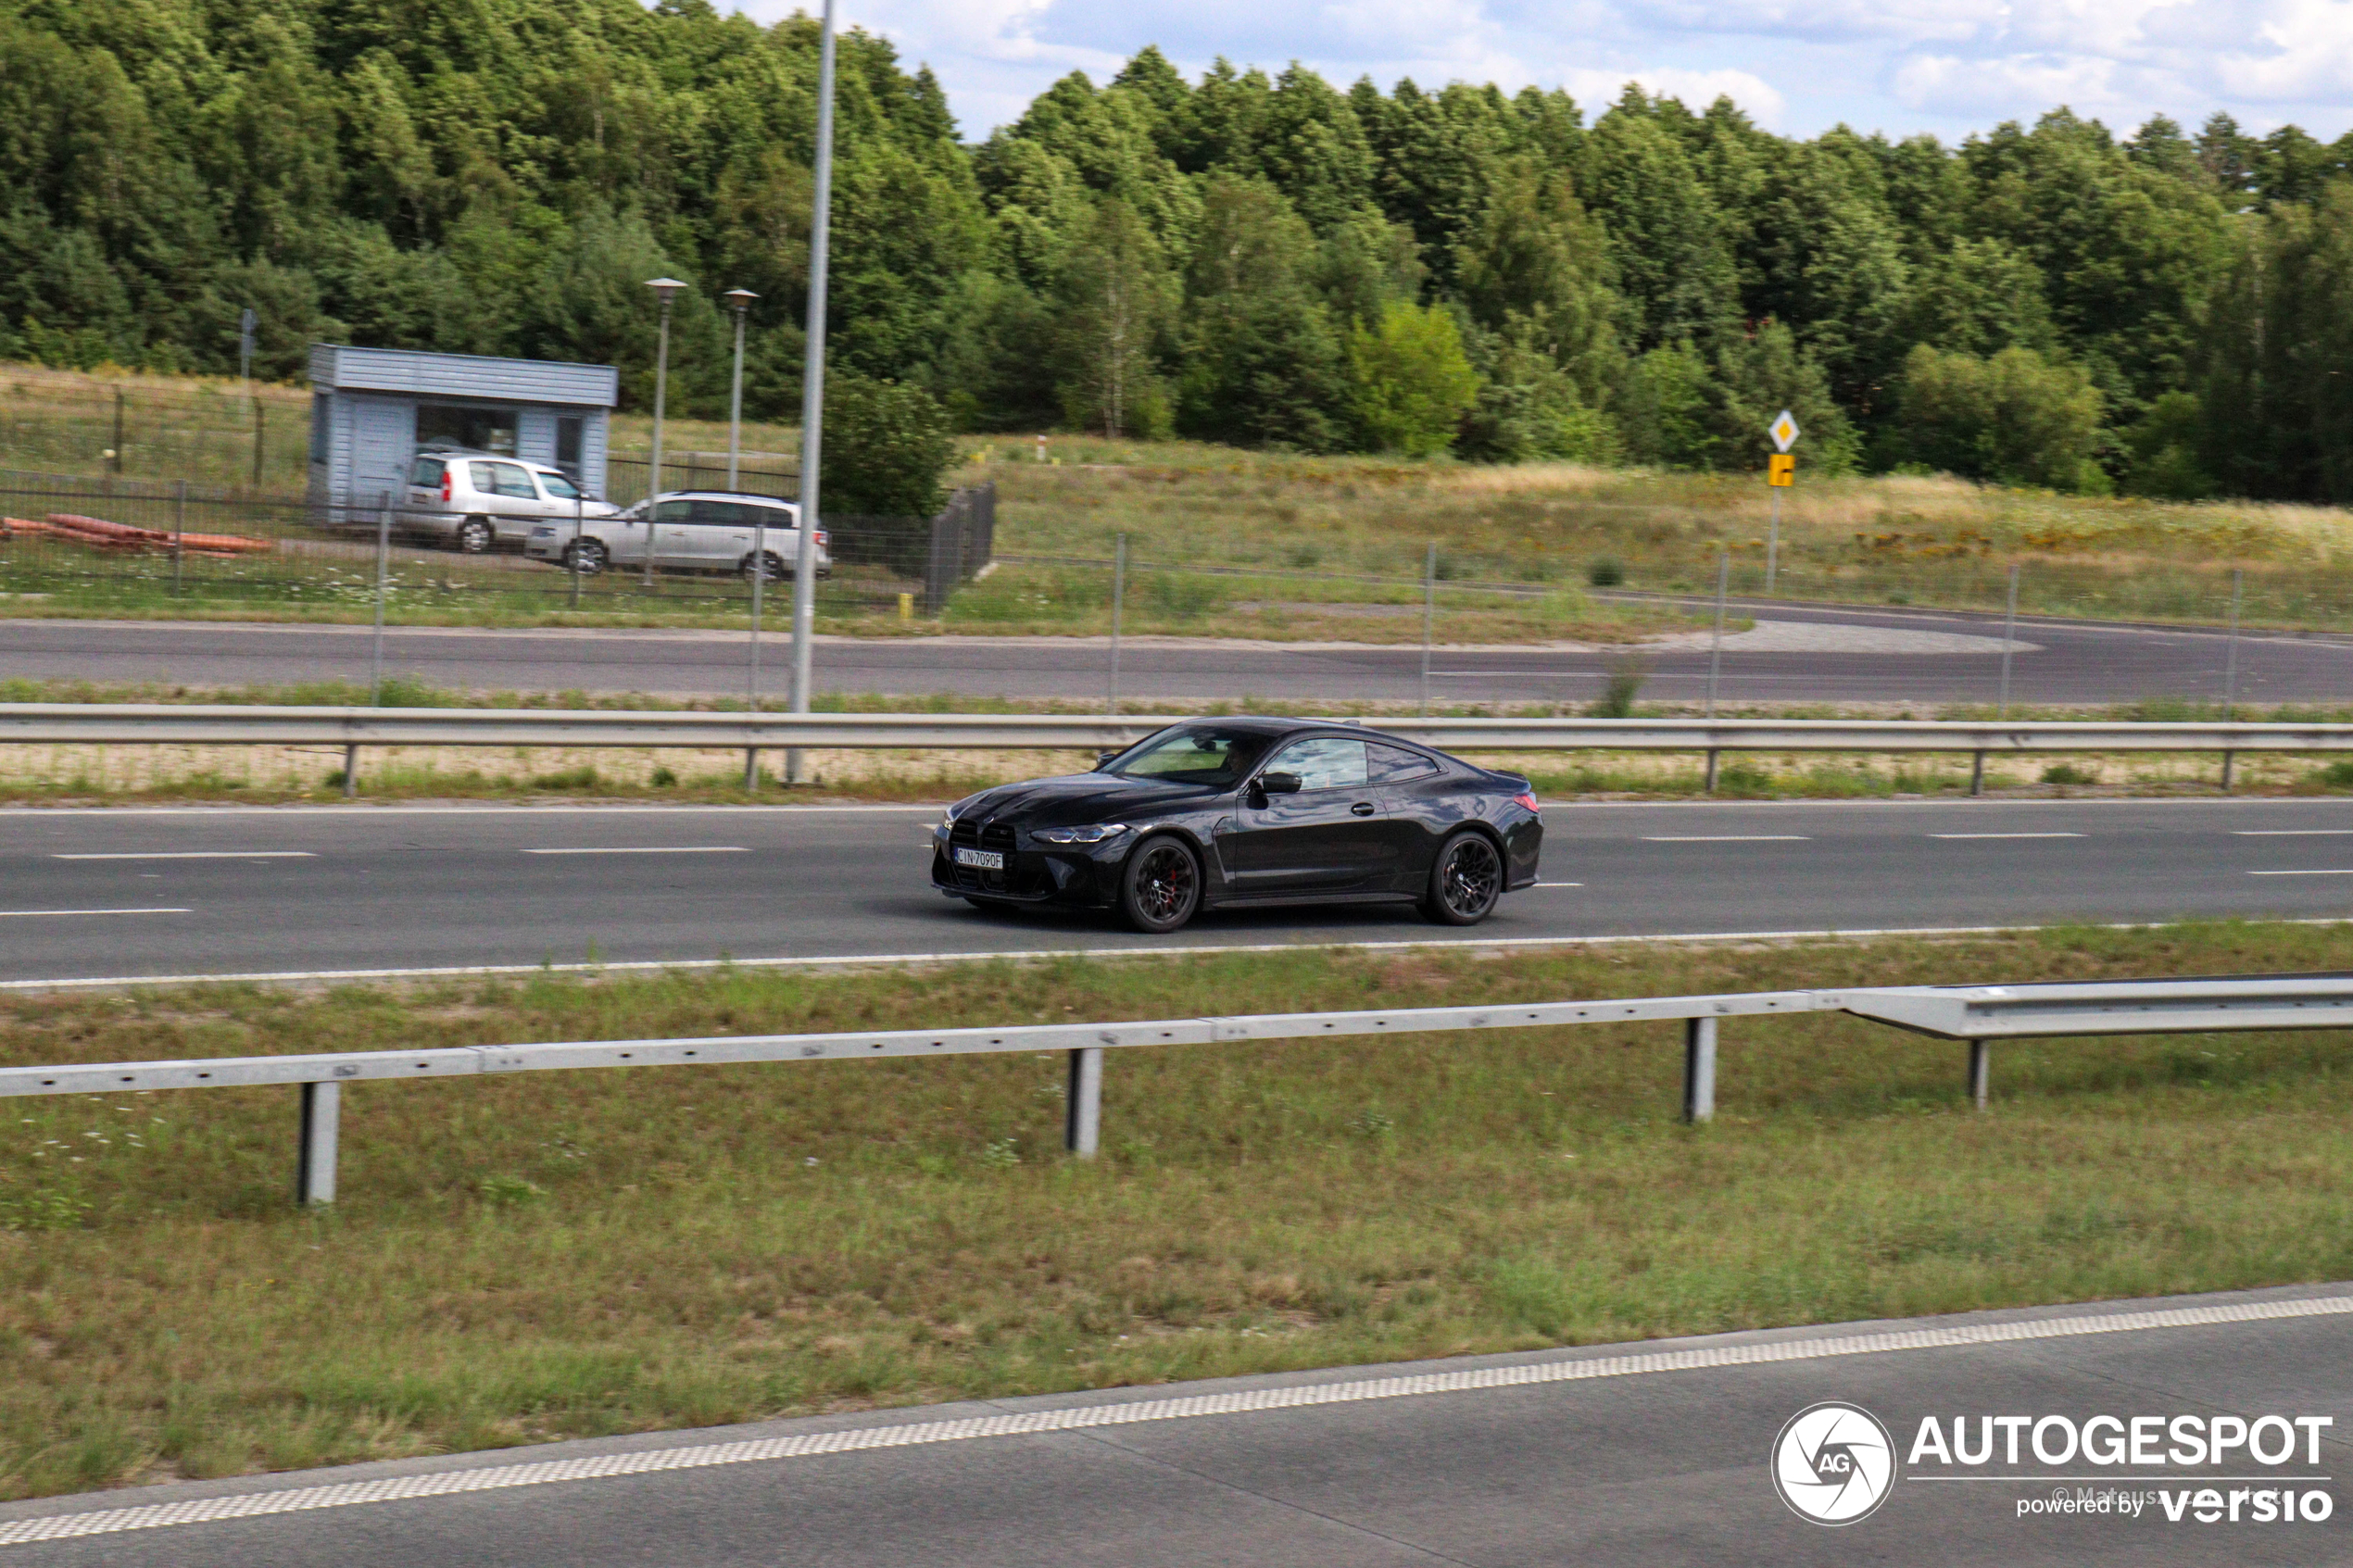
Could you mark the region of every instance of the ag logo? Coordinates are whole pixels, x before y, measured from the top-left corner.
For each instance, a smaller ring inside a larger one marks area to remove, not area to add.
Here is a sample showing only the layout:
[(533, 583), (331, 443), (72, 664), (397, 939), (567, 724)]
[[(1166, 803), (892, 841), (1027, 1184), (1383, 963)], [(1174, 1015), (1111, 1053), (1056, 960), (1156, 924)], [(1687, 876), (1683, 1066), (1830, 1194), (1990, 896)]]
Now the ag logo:
[(1786, 1424), (1774, 1442), (1771, 1457), (1774, 1484), (1782, 1500), (1797, 1514), (1814, 1523), (1834, 1526), (1854, 1523), (1875, 1512), (1891, 1490), (1895, 1468), (1894, 1443), (1886, 1428), (1869, 1412), (1842, 1402), (1823, 1402), (1802, 1411)]

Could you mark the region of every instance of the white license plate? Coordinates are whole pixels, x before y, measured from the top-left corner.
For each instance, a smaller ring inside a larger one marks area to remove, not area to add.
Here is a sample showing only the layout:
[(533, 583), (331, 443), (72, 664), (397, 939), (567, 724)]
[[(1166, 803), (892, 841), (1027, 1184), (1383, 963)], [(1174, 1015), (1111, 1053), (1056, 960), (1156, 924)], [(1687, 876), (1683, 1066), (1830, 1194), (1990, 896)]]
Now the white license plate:
[(955, 864), (979, 870), (999, 871), (1005, 869), (1003, 853), (959, 847), (954, 850)]

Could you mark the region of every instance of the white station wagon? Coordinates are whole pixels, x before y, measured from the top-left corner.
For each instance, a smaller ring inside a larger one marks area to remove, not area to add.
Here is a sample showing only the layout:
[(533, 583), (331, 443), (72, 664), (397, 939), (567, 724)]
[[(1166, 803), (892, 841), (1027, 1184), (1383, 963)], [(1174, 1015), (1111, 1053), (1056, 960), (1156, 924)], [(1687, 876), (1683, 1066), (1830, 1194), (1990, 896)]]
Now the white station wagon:
[[(532, 530), (525, 546), (525, 555), (592, 575), (610, 567), (642, 568), (649, 544), (656, 568), (751, 575), (763, 565), (769, 581), (792, 577), (799, 546), (799, 514), (797, 504), (766, 495), (720, 490), (664, 493), (614, 516), (540, 523)], [(814, 540), (817, 576), (831, 575), (827, 532), (819, 528)]]
[(422, 452), (412, 462), (406, 503), (396, 513), (402, 532), (426, 535), (464, 553), (481, 554), (502, 543), (521, 543), (550, 518), (611, 519), (617, 510), (607, 503), (585, 497), (572, 479), (556, 467), (499, 455), (446, 450)]

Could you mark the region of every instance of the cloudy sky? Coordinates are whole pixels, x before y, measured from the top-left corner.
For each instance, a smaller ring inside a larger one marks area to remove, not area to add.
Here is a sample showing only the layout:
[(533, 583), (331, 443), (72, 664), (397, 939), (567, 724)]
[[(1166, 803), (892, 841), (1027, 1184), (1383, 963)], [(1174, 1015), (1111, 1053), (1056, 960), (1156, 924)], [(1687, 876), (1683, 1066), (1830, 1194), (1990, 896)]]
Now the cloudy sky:
[[(1103, 82), (1135, 49), (1154, 42), (1190, 76), (1219, 56), (1276, 69), (1297, 58), (1341, 85), (1367, 72), (1385, 87), (1405, 75), (1428, 87), (1453, 80), (1567, 87), (1592, 115), (1630, 78), (1698, 105), (1726, 92), (1767, 127), (1806, 135), (1843, 120), (1862, 130), (1931, 131), (1951, 138), (2063, 102), (2123, 132), (2158, 111), (2194, 126), (2219, 107), (2256, 132), (2291, 120), (2329, 140), (2353, 127), (2353, 0), (837, 0), (841, 21), (884, 34), (944, 81), (965, 134), (975, 140), (1018, 113), (1030, 96), (1072, 69)], [(752, 15), (770, 21), (815, 0), (739, 0)]]

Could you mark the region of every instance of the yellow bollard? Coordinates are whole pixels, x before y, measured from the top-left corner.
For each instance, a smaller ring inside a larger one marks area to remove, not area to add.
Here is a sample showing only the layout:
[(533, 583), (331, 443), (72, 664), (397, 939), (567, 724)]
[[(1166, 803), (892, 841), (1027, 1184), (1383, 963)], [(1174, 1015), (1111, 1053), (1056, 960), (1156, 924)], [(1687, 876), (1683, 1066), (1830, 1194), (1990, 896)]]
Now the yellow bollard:
[(913, 618), (914, 594), (902, 592), (898, 596), (900, 617), (902, 622), (911, 622)]

